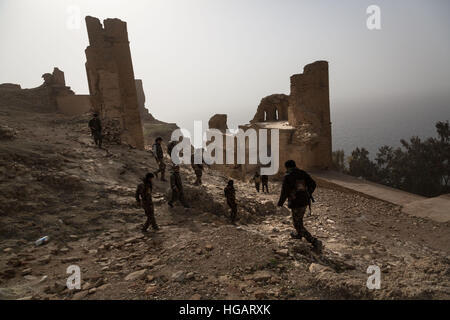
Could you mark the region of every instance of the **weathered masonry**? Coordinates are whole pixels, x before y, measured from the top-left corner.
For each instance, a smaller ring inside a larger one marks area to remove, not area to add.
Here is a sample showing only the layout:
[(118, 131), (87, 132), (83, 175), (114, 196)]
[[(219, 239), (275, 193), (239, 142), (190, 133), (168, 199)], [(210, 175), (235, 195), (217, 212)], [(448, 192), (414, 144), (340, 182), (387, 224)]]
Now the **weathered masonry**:
[(85, 51), (87, 60), (86, 68), (92, 107), (94, 111), (98, 113), (103, 122), (105, 138), (118, 143), (125, 143), (140, 149), (144, 149), (144, 140), (133, 68), (130, 50), (126, 23), (118, 19), (105, 19), (102, 26), (98, 18), (87, 16), (86, 23), (90, 44)]
[[(251, 128), (256, 130), (267, 129), (268, 133), (268, 143), (270, 143), (270, 130), (279, 129), (279, 161), (280, 167), (278, 174), (284, 172), (284, 162), (290, 159), (294, 160), (299, 168), (308, 170), (313, 169), (320, 169), (325, 170), (330, 168), (332, 164), (332, 146), (330, 113), (329, 88), (328, 61), (317, 61), (304, 67), (303, 73), (292, 75), (290, 79), (290, 94), (273, 94), (262, 99), (253, 118), (250, 123), (239, 127), (244, 130)], [(245, 164), (236, 166), (228, 166), (224, 167), (228, 174), (236, 176), (243, 176), (253, 173), (260, 165)], [(219, 116), (215, 115), (211, 120), (215, 119)], [(226, 123), (220, 125), (226, 128)], [(246, 146), (248, 154), (248, 141)], [(268, 149), (272, 149), (269, 144)]]

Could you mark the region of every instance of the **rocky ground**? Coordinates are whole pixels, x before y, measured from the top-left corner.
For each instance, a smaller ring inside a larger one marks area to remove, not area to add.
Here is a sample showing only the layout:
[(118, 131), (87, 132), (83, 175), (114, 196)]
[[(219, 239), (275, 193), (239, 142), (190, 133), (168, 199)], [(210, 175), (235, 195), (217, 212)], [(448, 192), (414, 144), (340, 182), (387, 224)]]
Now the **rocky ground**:
[[(166, 197), (168, 184), (156, 180), (155, 197), (156, 219), (161, 227), (161, 231), (142, 234), (139, 229), (144, 220), (143, 210), (136, 207), (134, 197), (135, 187), (145, 173), (156, 169), (156, 164), (149, 151), (140, 151), (124, 146), (106, 145), (106, 151), (94, 148), (87, 126), (87, 116), (69, 117), (2, 105), (0, 115), (0, 299), (328, 299), (450, 299), (450, 224), (435, 222), (405, 215), (396, 206), (380, 201), (321, 187), (316, 190), (312, 216), (306, 218), (306, 227), (324, 242), (325, 250), (321, 255), (313, 253), (308, 242), (290, 239), (291, 221), (288, 209), (275, 208), (280, 187), (278, 182), (271, 183), (270, 194), (258, 194), (249, 182), (236, 182), (240, 222), (235, 226), (228, 224), (228, 211), (223, 198), (223, 189), (228, 178), (207, 168), (202, 187), (193, 186), (194, 176), (189, 166), (182, 169), (187, 198), (193, 208), (168, 208)], [(77, 265), (81, 268), (82, 286), (81, 290), (68, 290), (65, 284), (69, 276), (66, 272), (69, 265)], [(381, 290), (370, 290), (366, 288), (367, 269), (371, 264), (381, 267)], [(50, 243), (35, 248), (34, 241), (44, 235), (50, 236)]]

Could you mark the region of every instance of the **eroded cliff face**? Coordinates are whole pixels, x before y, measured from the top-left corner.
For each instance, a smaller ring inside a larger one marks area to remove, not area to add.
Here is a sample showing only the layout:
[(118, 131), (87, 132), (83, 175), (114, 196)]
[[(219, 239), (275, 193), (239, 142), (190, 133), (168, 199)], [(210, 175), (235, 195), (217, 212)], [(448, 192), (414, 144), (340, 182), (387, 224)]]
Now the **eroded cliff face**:
[(144, 140), (136, 87), (130, 50), (126, 23), (118, 19), (105, 19), (103, 27), (98, 18), (87, 16), (86, 21), (90, 45), (85, 50), (87, 60), (86, 68), (92, 105), (94, 111), (100, 114), (104, 126), (105, 136), (108, 140), (127, 144), (140, 149), (144, 149)]

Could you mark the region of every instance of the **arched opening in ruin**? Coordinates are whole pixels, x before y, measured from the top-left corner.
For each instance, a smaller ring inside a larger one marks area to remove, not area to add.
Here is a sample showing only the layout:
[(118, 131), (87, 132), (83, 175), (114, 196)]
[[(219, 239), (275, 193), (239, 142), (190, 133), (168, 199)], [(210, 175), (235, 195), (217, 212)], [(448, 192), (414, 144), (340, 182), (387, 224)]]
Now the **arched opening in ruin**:
[(278, 121), (279, 119), (279, 114), (278, 109), (275, 109), (275, 120)]
[(267, 113), (268, 112), (264, 111), (264, 116), (263, 121), (266, 122), (267, 120)]

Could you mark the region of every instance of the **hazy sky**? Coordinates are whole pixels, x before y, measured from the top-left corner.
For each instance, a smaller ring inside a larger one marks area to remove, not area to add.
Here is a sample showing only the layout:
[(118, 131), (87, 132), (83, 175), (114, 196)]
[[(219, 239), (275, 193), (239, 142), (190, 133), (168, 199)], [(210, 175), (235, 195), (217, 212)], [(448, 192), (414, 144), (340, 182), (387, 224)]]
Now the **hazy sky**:
[[(41, 74), (52, 71), (55, 65), (65, 72), (66, 82), (77, 93), (89, 93), (84, 66), (85, 60), (84, 49), (89, 44), (83, 16), (90, 15), (104, 19), (109, 17), (127, 20), (135, 77), (143, 80), (149, 111), (159, 119), (192, 129), (193, 119), (206, 120), (215, 113), (228, 113), (230, 126), (248, 122), (252, 118), (261, 99), (273, 93), (289, 93), (289, 76), (302, 72), (303, 66), (316, 60), (327, 60), (330, 64), (330, 95), (333, 122), (337, 127), (347, 125), (341, 115), (350, 114), (349, 110), (362, 114), (376, 110), (431, 108), (435, 105), (447, 105), (450, 111), (450, 0), (425, 1), (421, 0), (372, 1), (358, 0), (315, 0), (307, 1), (271, 0), (144, 0), (0, 0), (0, 83), (7, 82), (18, 83), (25, 87), (35, 87), (42, 83)], [(371, 31), (366, 28), (366, 9), (371, 3), (381, 7), (381, 30)], [(73, 19), (76, 10), (80, 10), (80, 20)]]

